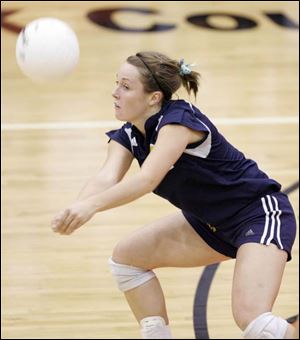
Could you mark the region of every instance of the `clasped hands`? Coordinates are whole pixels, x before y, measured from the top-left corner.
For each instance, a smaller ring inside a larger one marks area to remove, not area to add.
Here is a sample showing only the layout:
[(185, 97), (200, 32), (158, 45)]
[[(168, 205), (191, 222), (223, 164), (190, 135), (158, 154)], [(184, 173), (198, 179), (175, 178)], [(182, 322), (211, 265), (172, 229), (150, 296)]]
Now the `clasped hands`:
[(51, 223), (52, 228), (54, 232), (60, 233), (62, 235), (69, 235), (77, 229), (83, 225), (92, 218), (96, 211), (95, 207), (92, 206), (90, 202), (86, 201), (80, 201), (73, 204), (68, 208), (62, 211), (55, 216)]

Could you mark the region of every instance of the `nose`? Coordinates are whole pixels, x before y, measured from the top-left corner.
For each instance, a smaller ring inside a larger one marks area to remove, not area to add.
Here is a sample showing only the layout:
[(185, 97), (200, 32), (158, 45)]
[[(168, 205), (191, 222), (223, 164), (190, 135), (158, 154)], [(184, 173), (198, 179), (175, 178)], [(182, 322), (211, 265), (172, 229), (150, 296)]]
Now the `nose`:
[(113, 97), (117, 99), (119, 98), (119, 96), (117, 90), (118, 88), (117, 87), (113, 90), (112, 95)]

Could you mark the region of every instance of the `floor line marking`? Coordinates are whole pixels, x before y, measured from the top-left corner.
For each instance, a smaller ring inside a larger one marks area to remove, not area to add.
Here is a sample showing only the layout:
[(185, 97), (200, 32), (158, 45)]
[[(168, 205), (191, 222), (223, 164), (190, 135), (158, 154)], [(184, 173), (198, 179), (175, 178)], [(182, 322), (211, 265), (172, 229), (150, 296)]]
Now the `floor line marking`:
[[(58, 130), (62, 129), (66, 130), (71, 129), (85, 129), (108, 128), (119, 128), (122, 124), (122, 122), (115, 120), (104, 120), (102, 121), (95, 121), (59, 122), (37, 123), (3, 123), (1, 126), (1, 131), (8, 131), (31, 130)], [(292, 116), (280, 117), (276, 116), (274, 117), (261, 117), (243, 118), (239, 117), (233, 118), (219, 118), (211, 119), (214, 124), (218, 125), (229, 126), (252, 125), (262, 125), (299, 124), (299, 116)]]

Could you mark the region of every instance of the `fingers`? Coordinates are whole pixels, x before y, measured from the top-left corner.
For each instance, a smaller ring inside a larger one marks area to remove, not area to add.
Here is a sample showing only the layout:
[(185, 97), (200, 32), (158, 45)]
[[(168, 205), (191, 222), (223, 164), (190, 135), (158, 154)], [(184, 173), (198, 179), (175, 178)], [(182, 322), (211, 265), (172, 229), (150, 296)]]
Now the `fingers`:
[(69, 226), (76, 218), (76, 217), (71, 211), (67, 210), (68, 213), (64, 216), (64, 219), (59, 227), (60, 233), (63, 234), (67, 234), (67, 231)]
[(82, 224), (81, 220), (78, 218), (70, 222), (70, 223), (67, 227), (66, 229), (65, 227), (64, 233), (65, 235), (69, 235), (74, 231), (79, 228)]
[(82, 225), (82, 219), (76, 214), (72, 212), (68, 209), (66, 209), (66, 210), (56, 216), (51, 223), (53, 231), (58, 233), (62, 235), (70, 235), (71, 233)]
[(64, 234), (66, 229), (68, 226), (67, 222), (68, 223), (70, 223), (72, 218), (69, 209), (67, 209), (57, 215), (52, 222), (52, 227), (53, 231), (62, 234)]
[(65, 219), (68, 214), (68, 210), (64, 210), (55, 217), (52, 222), (53, 230), (57, 232), (60, 230), (61, 226), (63, 223)]
[(52, 228), (54, 229), (57, 225), (61, 219), (65, 211), (63, 211), (61, 212), (55, 216), (51, 222)]

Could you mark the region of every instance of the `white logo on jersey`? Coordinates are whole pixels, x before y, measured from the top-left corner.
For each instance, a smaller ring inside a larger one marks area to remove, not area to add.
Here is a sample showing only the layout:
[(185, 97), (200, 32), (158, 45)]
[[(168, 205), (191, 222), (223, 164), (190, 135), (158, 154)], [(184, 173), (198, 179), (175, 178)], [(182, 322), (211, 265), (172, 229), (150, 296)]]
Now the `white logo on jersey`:
[(138, 146), (137, 142), (135, 137), (131, 139), (131, 145), (134, 146)]
[(131, 138), (132, 129), (130, 128), (125, 128), (125, 131), (127, 134), (131, 144), (131, 149), (133, 153), (133, 148), (134, 146), (138, 146), (137, 142), (135, 137)]

